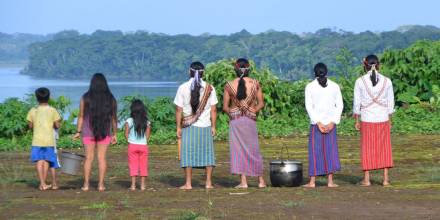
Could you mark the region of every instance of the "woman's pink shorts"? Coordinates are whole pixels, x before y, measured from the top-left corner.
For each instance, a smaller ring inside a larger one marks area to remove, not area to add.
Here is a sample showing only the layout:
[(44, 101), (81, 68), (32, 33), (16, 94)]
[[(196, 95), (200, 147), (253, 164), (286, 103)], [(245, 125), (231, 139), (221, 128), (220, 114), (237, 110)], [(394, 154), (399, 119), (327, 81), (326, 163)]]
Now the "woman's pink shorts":
[(106, 136), (105, 138), (99, 141), (96, 141), (94, 137), (83, 137), (82, 140), (84, 145), (92, 145), (96, 144), (105, 145), (109, 145), (111, 142), (111, 138), (110, 136)]

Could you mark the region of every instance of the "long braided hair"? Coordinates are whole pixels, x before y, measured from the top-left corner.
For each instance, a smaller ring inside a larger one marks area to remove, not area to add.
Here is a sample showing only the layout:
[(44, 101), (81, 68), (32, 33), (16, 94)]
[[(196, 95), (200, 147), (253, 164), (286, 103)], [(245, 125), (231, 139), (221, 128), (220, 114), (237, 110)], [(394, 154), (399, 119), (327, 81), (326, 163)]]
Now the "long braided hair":
[(378, 78), (376, 73), (379, 68), (379, 60), (377, 56), (375, 55), (368, 55), (368, 56), (364, 58), (364, 70), (367, 72), (371, 70), (372, 72), (370, 79), (372, 83), (373, 87), (377, 85), (378, 81)]
[(238, 58), (235, 64), (235, 70), (237, 77), (241, 78), (239, 80), (239, 82), (237, 88), (237, 93), (236, 97), (239, 101), (240, 100), (246, 99), (247, 96), (246, 91), (246, 87), (244, 77), (248, 77), (250, 70), (250, 64), (248, 60), (244, 58)]
[(192, 63), (191, 62), (189, 73), (190, 71), (190, 77), (194, 78), (194, 79), (191, 85), (191, 95), (190, 102), (193, 115), (197, 110), (199, 106), (200, 100), (200, 91), (202, 87), (201, 82), (201, 80), (203, 76), (205, 67), (204, 66), (201, 62), (197, 61)]

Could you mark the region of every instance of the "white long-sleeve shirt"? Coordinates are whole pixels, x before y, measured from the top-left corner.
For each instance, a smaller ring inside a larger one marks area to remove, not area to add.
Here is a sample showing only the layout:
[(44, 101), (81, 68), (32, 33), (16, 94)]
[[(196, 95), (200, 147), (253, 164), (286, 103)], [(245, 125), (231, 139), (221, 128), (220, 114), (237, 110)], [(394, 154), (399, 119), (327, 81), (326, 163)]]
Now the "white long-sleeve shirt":
[(310, 118), (312, 124), (316, 124), (320, 122), (325, 125), (329, 124), (331, 122), (339, 124), (341, 116), (343, 109), (343, 102), (341, 92), (339, 86), (334, 82), (327, 78), (327, 87), (322, 87), (316, 79), (315, 79), (306, 86), (305, 91), (305, 101), (306, 109)]
[[(191, 95), (191, 85), (194, 79), (195, 78), (191, 78), (191, 79), (179, 86), (174, 100), (174, 104), (182, 108), (184, 117), (192, 115), (192, 108), (190, 103)], [(206, 105), (203, 111), (197, 121), (192, 125), (198, 127), (207, 127), (211, 126), (211, 119), (210, 117), (211, 107), (217, 104), (218, 100), (216, 94), (215, 89), (211, 84), (212, 90), (210, 96)], [(207, 83), (202, 80), (201, 85), (200, 96), (200, 100), (203, 97)]]
[(375, 123), (380, 122), (384, 122), (389, 120), (389, 115), (394, 112), (394, 96), (392, 83), (390, 79), (377, 72), (376, 73), (378, 80), (378, 82), (374, 88), (370, 79), (371, 71), (356, 80), (354, 90), (353, 113), (360, 116), (360, 120), (366, 122), (371, 122)]

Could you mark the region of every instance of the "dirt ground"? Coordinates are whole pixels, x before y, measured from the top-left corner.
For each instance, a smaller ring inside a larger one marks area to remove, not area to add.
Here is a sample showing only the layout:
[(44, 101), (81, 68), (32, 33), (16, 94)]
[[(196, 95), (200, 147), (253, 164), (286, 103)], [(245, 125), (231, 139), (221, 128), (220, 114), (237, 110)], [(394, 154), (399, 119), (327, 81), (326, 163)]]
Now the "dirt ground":
[[(148, 190), (143, 192), (139, 191), (131, 192), (127, 190), (130, 184), (128, 174), (126, 150), (124, 146), (113, 146), (108, 156), (109, 167), (106, 179), (107, 191), (100, 193), (93, 188), (90, 192), (81, 192), (82, 176), (59, 175), (61, 189), (57, 191), (49, 191), (41, 192), (37, 190), (38, 183), (33, 165), (28, 161), (28, 152), (0, 153), (0, 219), (440, 219), (440, 136), (393, 136), (393, 147), (395, 167), (391, 171), (391, 179), (392, 187), (381, 187), (381, 172), (372, 172), (373, 186), (365, 188), (357, 185), (362, 177), (359, 162), (359, 150), (358, 137), (339, 137), (342, 171), (335, 175), (335, 180), (341, 187), (333, 189), (327, 188), (325, 177), (318, 178), (318, 187), (314, 189), (269, 187), (265, 189), (258, 189), (256, 179), (250, 179), (250, 188), (246, 190), (233, 189), (239, 182), (239, 178), (229, 174), (229, 149), (227, 143), (221, 142), (215, 143), (217, 166), (214, 171), (215, 189), (207, 191), (203, 188), (204, 180), (204, 170), (194, 170), (193, 191), (183, 191), (175, 188), (183, 183), (183, 173), (176, 158), (176, 146), (171, 145), (150, 146), (150, 175), (148, 179)], [(265, 179), (270, 184), (268, 168), (269, 161), (278, 158), (280, 147), (284, 143), (288, 146), (292, 157), (304, 162), (304, 181), (307, 181), (306, 136), (297, 138), (260, 140), (265, 163)], [(96, 163), (94, 167), (93, 180), (96, 179)], [(91, 186), (96, 187), (96, 181)]]

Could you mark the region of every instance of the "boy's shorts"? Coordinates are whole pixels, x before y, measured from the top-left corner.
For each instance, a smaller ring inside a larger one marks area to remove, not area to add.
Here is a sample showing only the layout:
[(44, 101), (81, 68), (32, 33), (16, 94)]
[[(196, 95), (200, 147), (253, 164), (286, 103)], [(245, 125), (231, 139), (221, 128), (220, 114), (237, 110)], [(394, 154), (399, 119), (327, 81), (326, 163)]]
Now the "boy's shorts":
[(59, 168), (60, 166), (57, 155), (55, 147), (42, 147), (32, 146), (31, 150), (31, 154), (30, 158), (32, 162), (36, 162), (42, 160), (48, 161), (50, 169), (51, 168)]

